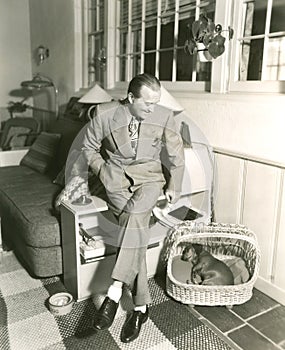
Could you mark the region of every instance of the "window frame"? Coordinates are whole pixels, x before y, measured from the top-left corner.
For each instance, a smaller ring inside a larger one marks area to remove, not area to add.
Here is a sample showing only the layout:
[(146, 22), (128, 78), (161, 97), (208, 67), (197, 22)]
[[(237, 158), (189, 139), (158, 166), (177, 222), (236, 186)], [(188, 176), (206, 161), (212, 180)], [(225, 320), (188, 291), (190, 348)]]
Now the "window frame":
[[(244, 7), (243, 0), (235, 1), (233, 9), (234, 13), (233, 20), (233, 26), (235, 33), (235, 37), (233, 41), (231, 60), (232, 64), (231, 65), (232, 69), (230, 69), (229, 92), (260, 93), (280, 93), (285, 91), (285, 81), (279, 80), (281, 81), (258, 80), (252, 81), (239, 81), (238, 78), (239, 74), (240, 54), (240, 41), (243, 36), (242, 34), (243, 28), (243, 5)], [(270, 12), (272, 9), (273, 0), (268, 0), (268, 5), (272, 5), (271, 6)], [(266, 28), (268, 28), (268, 22), (269, 18), (267, 13), (266, 20)], [(271, 37), (269, 33), (267, 33), (265, 28), (265, 38)], [(267, 62), (263, 62), (263, 69), (264, 71), (264, 66)]]
[[(91, 23), (88, 20), (90, 15), (89, 10), (89, 0), (73, 0), (74, 10), (74, 60), (75, 90), (77, 91), (83, 88), (90, 88), (89, 63), (89, 56), (88, 54), (90, 49), (94, 54), (94, 47), (90, 48), (89, 43), (89, 37), (93, 35), (95, 37), (99, 37), (102, 31), (99, 29), (97, 23), (95, 31), (90, 32), (89, 28)], [(103, 34), (103, 40), (100, 38), (98, 39), (102, 41), (103, 50), (106, 45), (106, 40)], [(104, 17), (105, 24), (106, 22), (106, 14)], [(106, 0), (104, 0), (106, 7)]]
[[(234, 30), (234, 38), (230, 41), (226, 40), (226, 49), (223, 55), (212, 62), (212, 73), (210, 82), (192, 82), (180, 81), (174, 82), (162, 81), (162, 84), (169, 90), (183, 93), (190, 92), (235, 93), (257, 93), (261, 92), (280, 93), (285, 91), (285, 81), (237, 81), (239, 65), (239, 42), (238, 38), (241, 38), (242, 26), (242, 20), (241, 20), (243, 0), (216, 0), (215, 23), (222, 23), (224, 27), (231, 26)], [(114, 0), (105, 0), (106, 11), (105, 14), (107, 31), (105, 36), (107, 55), (106, 76), (104, 88), (109, 89), (122, 89), (127, 86), (127, 82), (120, 82), (118, 78), (119, 73), (116, 67), (118, 60), (115, 53), (119, 52), (118, 42), (116, 38), (118, 34), (118, 30), (116, 26), (116, 5)], [(83, 20), (84, 0), (74, 0), (75, 16), (75, 89), (88, 88), (87, 70), (88, 66), (88, 43), (87, 39), (88, 29)], [(210, 84), (210, 89), (206, 87)]]
[[(162, 83), (173, 86), (174, 85), (180, 89), (190, 89), (193, 91), (209, 91), (209, 86), (211, 81), (206, 82), (204, 81), (176, 81), (176, 72), (177, 62), (174, 58), (172, 66), (172, 81), (164, 81), (160, 79)], [(156, 42), (155, 55), (155, 75), (158, 76), (159, 70), (159, 58), (160, 52), (169, 50), (161, 49), (159, 46), (160, 39), (161, 7), (162, 0), (157, 1), (158, 6), (157, 23)], [(170, 50), (174, 50), (174, 56), (175, 58), (175, 52), (178, 30), (178, 16), (179, 4), (176, 0), (175, 8), (174, 12), (170, 13), (175, 17), (174, 26), (174, 47)], [(130, 80), (132, 76), (131, 67), (130, 57), (131, 51), (130, 49), (132, 45), (130, 40), (129, 43), (126, 54), (127, 54), (127, 60), (128, 72), (126, 76), (126, 80)], [(115, 66), (116, 73), (115, 86), (122, 82), (119, 76), (120, 72), (119, 65), (119, 59), (116, 52), (116, 68)], [(140, 73), (142, 70), (145, 52), (143, 49), (144, 45), (144, 35), (142, 35), (140, 56), (141, 62)], [(116, 35), (115, 39), (118, 44), (119, 40), (119, 28), (118, 21), (116, 21), (114, 25), (116, 28)], [(145, 25), (144, 21), (145, 17), (142, 17), (142, 32)], [(128, 28), (128, 33), (131, 37), (131, 26), (129, 23)], [(144, 0), (142, 7), (144, 9), (146, 5), (146, 0)], [(199, 15), (199, 12), (196, 8), (196, 19)], [(107, 84), (109, 89), (114, 86), (111, 84)], [(129, 6), (131, 6), (133, 0), (129, 0)], [(131, 15), (129, 12), (129, 22), (130, 24)], [(113, 0), (108, 0), (108, 6)], [(120, 0), (116, 0), (115, 2), (119, 3)], [(107, 51), (111, 50), (110, 45)], [(118, 48), (117, 52), (119, 52), (119, 46)], [(142, 11), (143, 15), (144, 13), (143, 9)], [(213, 65), (214, 62), (210, 63)], [(195, 68), (194, 71), (194, 76), (195, 74)], [(199, 0), (196, 1), (199, 3)], [(116, 7), (119, 9), (119, 6)], [(117, 12), (117, 16), (119, 15)], [(192, 75), (193, 78), (193, 72)]]
[[(87, 15), (87, 0), (74, 0), (74, 15), (75, 29), (74, 33), (75, 51), (75, 66), (74, 70), (75, 76), (75, 88), (77, 91), (83, 88), (88, 88), (88, 25), (84, 19)], [(116, 27), (116, 4), (114, 0), (104, 0), (106, 9), (105, 14), (106, 22), (105, 20), (106, 29), (105, 42), (107, 57), (105, 80), (104, 88), (108, 89), (121, 88), (126, 86), (128, 82), (119, 82), (119, 72), (116, 68), (118, 64), (118, 59), (115, 54), (119, 51), (119, 44), (116, 38), (118, 35), (118, 30)], [(174, 82), (166, 81), (162, 81), (163, 85), (172, 91), (180, 91), (185, 92), (189, 91), (198, 92), (226, 92), (225, 87), (227, 84), (224, 79), (228, 74), (222, 74), (222, 80), (219, 75), (229, 69), (225, 67), (226, 57), (226, 52), (217, 60), (213, 60), (212, 65), (212, 74), (210, 82), (204, 82), (198, 81), (194, 82), (180, 81)], [(226, 7), (224, 3), (218, 8), (217, 3), (225, 1), (223, 0), (216, 0), (216, 4), (215, 18), (221, 18), (223, 23), (225, 16), (225, 9), (229, 7), (228, 4), (233, 0), (228, 0)], [(209, 84), (212, 87), (209, 89)], [(116, 45), (113, 44), (115, 41)]]

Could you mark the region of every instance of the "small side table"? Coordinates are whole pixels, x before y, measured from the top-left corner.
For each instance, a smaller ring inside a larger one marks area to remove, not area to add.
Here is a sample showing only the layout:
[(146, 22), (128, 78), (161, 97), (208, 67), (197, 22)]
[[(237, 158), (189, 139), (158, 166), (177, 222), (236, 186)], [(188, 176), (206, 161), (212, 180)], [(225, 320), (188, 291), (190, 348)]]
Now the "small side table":
[[(83, 300), (92, 296), (92, 294), (101, 294), (106, 292), (112, 280), (111, 275), (116, 259), (116, 252), (113, 251), (109, 254), (87, 261), (82, 258), (80, 251), (80, 243), (82, 240), (80, 233), (80, 226), (82, 225), (86, 231), (96, 233), (95, 235), (99, 235), (103, 228), (108, 235), (112, 237), (116, 237), (117, 227), (112, 224), (112, 216), (105, 202), (98, 197), (92, 196), (92, 203), (82, 206), (74, 205), (70, 203), (66, 202), (61, 205), (61, 218), (62, 238), (63, 260), (63, 269), (64, 285), (77, 301)], [(157, 223), (151, 227), (151, 236), (146, 255), (148, 276), (149, 278), (153, 276), (159, 271), (161, 258), (161, 252), (163, 247), (163, 243), (169, 229)], [(101, 234), (106, 236), (106, 233)], [(113, 231), (114, 235), (110, 232)]]

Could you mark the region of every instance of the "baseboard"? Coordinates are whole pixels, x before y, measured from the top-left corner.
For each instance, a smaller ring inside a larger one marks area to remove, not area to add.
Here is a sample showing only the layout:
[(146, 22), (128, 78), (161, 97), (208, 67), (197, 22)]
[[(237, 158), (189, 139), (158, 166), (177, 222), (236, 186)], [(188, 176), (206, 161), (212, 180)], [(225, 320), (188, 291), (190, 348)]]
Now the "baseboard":
[(282, 289), (268, 281), (261, 277), (258, 277), (256, 282), (255, 284), (255, 288), (256, 288), (267, 295), (272, 298), (278, 302), (283, 305), (285, 305), (285, 290)]

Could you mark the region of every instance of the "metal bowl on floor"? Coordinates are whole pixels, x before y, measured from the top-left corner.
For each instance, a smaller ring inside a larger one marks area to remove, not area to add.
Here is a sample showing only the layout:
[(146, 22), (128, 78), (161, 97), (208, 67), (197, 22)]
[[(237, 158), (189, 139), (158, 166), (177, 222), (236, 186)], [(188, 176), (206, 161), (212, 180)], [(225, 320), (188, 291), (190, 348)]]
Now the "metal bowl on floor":
[(73, 299), (72, 295), (66, 292), (61, 292), (55, 294), (50, 297), (48, 301), (49, 303), (49, 308), (52, 314), (56, 316), (59, 316), (67, 314), (71, 311), (74, 303), (74, 299)]

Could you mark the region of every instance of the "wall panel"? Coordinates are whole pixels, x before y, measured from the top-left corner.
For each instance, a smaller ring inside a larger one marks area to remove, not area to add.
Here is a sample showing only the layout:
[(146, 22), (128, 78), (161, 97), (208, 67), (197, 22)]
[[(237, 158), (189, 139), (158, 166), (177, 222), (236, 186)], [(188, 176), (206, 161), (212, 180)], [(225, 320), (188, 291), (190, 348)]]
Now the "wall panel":
[(285, 214), (285, 191), (284, 180), (285, 174), (283, 169), (282, 180), (280, 183), (280, 205), (279, 210), (280, 220), (278, 228), (277, 227), (276, 237), (275, 258), (273, 267), (274, 275), (274, 281), (277, 286), (285, 290), (285, 275), (284, 271), (285, 267)]
[(285, 166), (279, 163), (263, 160), (238, 153), (235, 153), (219, 149), (215, 149), (215, 197), (214, 201), (217, 221), (228, 222), (234, 222), (243, 224), (250, 228), (256, 234), (261, 251), (261, 261), (259, 277), (256, 283), (256, 287), (281, 303), (285, 304), (285, 276), (284, 272), (285, 254)]
[(277, 201), (277, 188), (279, 169), (261, 164), (250, 162), (248, 162), (246, 178), (243, 216), (242, 223), (249, 227), (256, 233), (262, 253), (260, 271), (260, 275), (267, 280), (271, 280), (271, 273), (273, 258), (273, 251), (275, 232)]
[(215, 154), (215, 174), (214, 197), (214, 203), (215, 219), (217, 222), (234, 223), (239, 223), (240, 209), (240, 200), (242, 192), (242, 175), (243, 163), (241, 160), (226, 156)]

